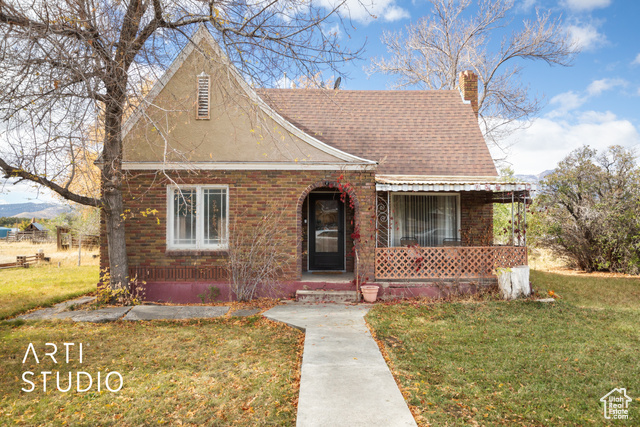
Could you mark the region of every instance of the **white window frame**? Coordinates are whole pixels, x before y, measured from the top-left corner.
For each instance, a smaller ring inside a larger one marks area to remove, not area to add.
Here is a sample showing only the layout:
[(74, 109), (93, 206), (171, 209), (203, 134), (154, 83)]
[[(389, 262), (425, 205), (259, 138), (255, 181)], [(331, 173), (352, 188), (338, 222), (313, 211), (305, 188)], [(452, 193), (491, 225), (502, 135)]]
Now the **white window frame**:
[(457, 210), (456, 208), (457, 221), (456, 238), (460, 240), (461, 228), (461, 216), (460, 193), (446, 192), (390, 192), (391, 197), (389, 209), (389, 226), (391, 230), (391, 234), (389, 242), (389, 247), (393, 247), (392, 245), (395, 240), (395, 229), (393, 217), (393, 211), (395, 204), (395, 196), (399, 195), (430, 196), (456, 196), (457, 199), (456, 204)]
[[(167, 249), (172, 250), (224, 250), (228, 249), (229, 230), (229, 189), (228, 185), (167, 185), (167, 222), (166, 239)], [(196, 244), (174, 244), (174, 201), (173, 197), (175, 189), (182, 190), (196, 190)], [(224, 226), (227, 239), (221, 243), (204, 245), (204, 217), (199, 213), (204, 211), (204, 189), (220, 189), (225, 190), (226, 200), (225, 218), (226, 218)]]

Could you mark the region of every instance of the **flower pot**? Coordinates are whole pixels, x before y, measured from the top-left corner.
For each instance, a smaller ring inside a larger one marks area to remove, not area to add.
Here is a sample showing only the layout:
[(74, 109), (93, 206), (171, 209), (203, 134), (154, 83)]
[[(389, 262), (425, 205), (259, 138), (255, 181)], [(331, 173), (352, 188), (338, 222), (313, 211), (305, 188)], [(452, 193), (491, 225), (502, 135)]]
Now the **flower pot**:
[(372, 285), (362, 285), (361, 287), (361, 291), (365, 302), (367, 302), (372, 303), (376, 301), (379, 288), (378, 286)]

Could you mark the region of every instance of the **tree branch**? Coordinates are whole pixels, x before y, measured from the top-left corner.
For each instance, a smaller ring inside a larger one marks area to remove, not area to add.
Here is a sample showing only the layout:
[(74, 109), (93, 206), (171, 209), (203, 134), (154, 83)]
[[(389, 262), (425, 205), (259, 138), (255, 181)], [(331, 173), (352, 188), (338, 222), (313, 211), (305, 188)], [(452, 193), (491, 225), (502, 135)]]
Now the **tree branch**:
[(82, 196), (74, 193), (43, 176), (39, 176), (18, 168), (8, 165), (4, 159), (0, 158), (0, 169), (3, 170), (5, 178), (19, 178), (28, 180), (42, 185), (56, 192), (66, 199), (85, 205), (99, 207), (103, 207), (103, 201), (100, 199)]

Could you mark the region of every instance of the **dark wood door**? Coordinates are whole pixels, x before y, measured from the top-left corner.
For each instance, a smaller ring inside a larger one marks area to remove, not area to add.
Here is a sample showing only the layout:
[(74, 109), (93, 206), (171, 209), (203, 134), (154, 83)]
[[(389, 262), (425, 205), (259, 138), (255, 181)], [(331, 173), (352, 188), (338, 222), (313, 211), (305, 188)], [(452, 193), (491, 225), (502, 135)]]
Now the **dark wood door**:
[(309, 198), (309, 270), (344, 270), (345, 266), (344, 204), (340, 199), (339, 193), (310, 193)]

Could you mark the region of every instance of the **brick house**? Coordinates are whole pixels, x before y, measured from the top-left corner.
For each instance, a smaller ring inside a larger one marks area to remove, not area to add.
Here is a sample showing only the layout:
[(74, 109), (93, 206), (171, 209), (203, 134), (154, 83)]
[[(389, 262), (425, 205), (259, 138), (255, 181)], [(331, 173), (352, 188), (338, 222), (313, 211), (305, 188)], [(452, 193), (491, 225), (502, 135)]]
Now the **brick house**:
[[(458, 91), (368, 91), (285, 89), (252, 89), (230, 65), (206, 29), (200, 28), (124, 127), (123, 167), (127, 177), (125, 197), (127, 247), (131, 275), (147, 282), (147, 299), (177, 302), (199, 302), (197, 295), (212, 285), (222, 289), (221, 297), (227, 297), (226, 259), (230, 234), (237, 227), (256, 227), (269, 209), (281, 211), (286, 237), (281, 250), (291, 255), (292, 262), (282, 268), (280, 294), (287, 297), (300, 289), (354, 290), (364, 280), (381, 284), (382, 296), (438, 293), (436, 282), (474, 283), (492, 279), (495, 268), (526, 264), (525, 246), (493, 246), (493, 202), (527, 200), (529, 186), (500, 181), (477, 122), (477, 80), (471, 72), (461, 74), (462, 97)], [(102, 266), (107, 268), (106, 246), (102, 246)]]

